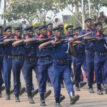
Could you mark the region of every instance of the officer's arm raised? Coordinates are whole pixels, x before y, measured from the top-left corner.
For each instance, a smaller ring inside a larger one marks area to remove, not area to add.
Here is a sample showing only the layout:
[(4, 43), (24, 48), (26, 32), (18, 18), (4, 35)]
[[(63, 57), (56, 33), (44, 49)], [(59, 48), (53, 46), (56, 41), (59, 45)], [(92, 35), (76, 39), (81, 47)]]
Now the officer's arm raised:
[(13, 45), (14, 47), (19, 45), (25, 42), (23, 41), (25, 40), (17, 40), (19, 41), (14, 41), (16, 42), (12, 43), (12, 47)]
[(49, 42), (45, 42), (40, 45), (39, 46), (40, 51), (41, 50), (50, 44), (54, 44), (56, 42), (52, 41), (47, 41)]

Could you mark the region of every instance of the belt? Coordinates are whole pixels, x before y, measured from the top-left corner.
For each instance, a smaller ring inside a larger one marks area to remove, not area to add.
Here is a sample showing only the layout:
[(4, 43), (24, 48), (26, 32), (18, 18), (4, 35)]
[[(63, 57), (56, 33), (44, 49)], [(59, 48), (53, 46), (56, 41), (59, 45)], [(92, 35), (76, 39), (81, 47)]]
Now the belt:
[(26, 60), (31, 61), (37, 61), (37, 58), (25, 58)]
[(0, 56), (3, 56), (3, 54), (0, 54)]
[(81, 57), (86, 55), (84, 54), (79, 54), (75, 55), (75, 57)]
[(22, 56), (14, 56), (12, 57), (20, 60), (24, 60), (24, 57)]
[(86, 49), (86, 51), (88, 51), (95, 52), (95, 51), (90, 49)]
[(45, 57), (40, 57), (40, 59), (49, 60), (51, 60), (51, 57), (47, 56)]
[(107, 52), (102, 53), (100, 52), (94, 52), (101, 56), (103, 56), (107, 55)]
[(5, 56), (9, 59), (13, 58), (13, 56)]
[(58, 59), (59, 60), (55, 60), (56, 62), (62, 64), (67, 62), (67, 60), (66, 59), (62, 60)]

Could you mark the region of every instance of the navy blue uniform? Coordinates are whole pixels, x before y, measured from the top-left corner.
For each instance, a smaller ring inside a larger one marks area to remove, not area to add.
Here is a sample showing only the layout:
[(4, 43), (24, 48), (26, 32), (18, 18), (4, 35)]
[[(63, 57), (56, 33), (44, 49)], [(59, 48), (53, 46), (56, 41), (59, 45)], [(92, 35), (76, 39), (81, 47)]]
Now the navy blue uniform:
[(73, 85), (71, 79), (71, 70), (69, 66), (69, 59), (68, 61), (69, 57), (68, 52), (69, 51), (69, 47), (68, 43), (64, 43), (66, 44), (59, 44), (59, 45), (54, 47), (53, 45), (53, 47), (51, 52), (52, 52), (51, 56), (53, 59), (53, 63), (51, 67), (51, 71), (49, 72), (51, 72), (51, 76), (50, 77), (52, 78), (50, 78), (53, 85), (55, 96), (56, 99), (60, 98), (61, 84), (61, 80), (63, 77), (68, 93), (72, 92), (73, 94), (74, 92)]
[[(98, 40), (94, 42), (94, 49), (95, 53), (94, 62), (95, 74), (96, 78), (96, 82), (98, 85), (103, 83), (106, 84), (107, 84), (107, 40), (105, 39), (101, 40)], [(102, 38), (104, 37), (107, 38), (107, 35), (99, 34), (98, 36), (97, 34), (94, 36)]]
[[(11, 77), (12, 63), (12, 44), (11, 43), (9, 44), (3, 45), (3, 52), (4, 56), (3, 61), (3, 71), (4, 75), (2, 76), (4, 76), (4, 80), (6, 92), (9, 92), (10, 91), (11, 81)], [(12, 36), (7, 37), (6, 35), (4, 38), (4, 40), (7, 39), (12, 39)]]
[[(36, 50), (37, 46), (36, 43), (31, 44), (33, 43), (26, 43), (24, 47), (24, 53), (25, 59), (22, 70), (23, 72), (24, 77), (26, 85), (27, 92), (28, 94), (32, 92), (32, 71), (33, 69), (36, 73), (37, 78), (38, 77), (37, 74), (38, 76), (37, 69), (37, 56), (36, 52), (37, 48)], [(31, 38), (36, 38), (36, 36), (32, 36)], [(30, 37), (26, 36), (26, 40), (27, 39)], [(38, 80), (38, 78), (36, 79)]]
[[(85, 56), (86, 54), (86, 63), (88, 78), (88, 84), (91, 85), (92, 85), (94, 77), (94, 53), (93, 46), (93, 42), (91, 42), (85, 41), (85, 50), (86, 48), (85, 52), (86, 50)], [(81, 35), (83, 35), (91, 31), (87, 29), (86, 30), (82, 30), (80, 34)], [(87, 36), (92, 37), (94, 36), (94, 33), (91, 34)], [(95, 32), (95, 30), (91, 30), (94, 32)]]
[[(37, 49), (38, 64), (38, 75), (39, 89), (40, 94), (41, 93), (45, 93), (46, 91), (46, 82), (48, 78), (48, 73), (50, 69), (50, 67), (52, 64), (52, 59), (50, 55), (51, 51), (51, 49), (45, 49), (41, 50)], [(48, 37), (47, 37), (43, 37), (41, 38), (48, 39)]]
[[(13, 47), (12, 52), (13, 58), (12, 62), (12, 66), (14, 81), (14, 93), (15, 95), (19, 95), (21, 86), (20, 79), (20, 74), (23, 66), (24, 60), (24, 48), (23, 44), (20, 44), (20, 45)], [(20, 39), (19, 39), (17, 40), (22, 40)]]
[(75, 48), (75, 56), (73, 56), (73, 64), (75, 79), (75, 83), (79, 83), (81, 80), (82, 72), (81, 67), (85, 68), (85, 70), (87, 69), (83, 66), (85, 61), (85, 45), (81, 44), (80, 44), (78, 45), (77, 45), (73, 48)]

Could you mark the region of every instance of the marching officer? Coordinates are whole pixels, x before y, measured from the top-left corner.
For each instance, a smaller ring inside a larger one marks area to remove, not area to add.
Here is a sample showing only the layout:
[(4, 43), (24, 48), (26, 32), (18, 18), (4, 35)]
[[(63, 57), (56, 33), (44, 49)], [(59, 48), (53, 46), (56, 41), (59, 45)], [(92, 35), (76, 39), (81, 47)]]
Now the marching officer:
[(56, 44), (56, 42), (58, 43), (62, 38), (62, 28), (61, 30), (59, 26), (55, 32), (55, 39), (54, 41), (50, 41), (46, 42), (41, 45), (40, 44), (41, 49), (45, 47), (49, 48), (48, 47), (49, 45), (52, 46), (52, 51), (50, 52), (52, 52), (51, 56), (53, 59), (53, 63), (49, 72), (51, 72), (50, 78), (53, 85), (55, 97), (56, 104), (55, 102), (55, 107), (61, 107), (60, 102), (60, 98), (61, 84), (61, 80), (63, 77), (68, 93), (70, 97), (71, 104), (75, 104), (79, 99), (79, 95), (75, 96), (75, 95), (72, 82), (71, 79), (71, 71), (69, 67), (68, 52), (69, 48), (68, 43), (60, 44), (60, 43), (58, 44)]
[(3, 40), (4, 38), (3, 43), (4, 41), (3, 46), (3, 52), (4, 56), (3, 61), (3, 73), (5, 86), (6, 94), (6, 100), (10, 100), (10, 93), (11, 81), (11, 77), (12, 63), (12, 57), (13, 59), (12, 54), (12, 42), (14, 41), (12, 35), (12, 27), (11, 26), (7, 26), (4, 31), (5, 31), (5, 37), (4, 35)]
[(32, 75), (32, 71), (33, 69), (36, 73), (37, 80), (38, 80), (37, 65), (37, 61), (36, 50), (37, 46), (33, 41), (32, 43), (31, 39), (35, 39), (37, 37), (33, 35), (33, 27), (31, 26), (27, 26), (25, 30), (26, 30), (26, 34), (28, 35), (25, 36), (24, 45), (24, 54), (25, 58), (22, 70), (24, 77), (26, 85), (26, 89), (28, 97), (29, 102), (30, 104), (34, 104), (33, 95), (32, 90), (33, 90)]
[(13, 42), (12, 47), (13, 45), (12, 53), (13, 57), (12, 64), (12, 68), (14, 80), (14, 90), (15, 98), (16, 102), (20, 102), (19, 95), (22, 95), (20, 94), (24, 93), (25, 89), (24, 87), (21, 91), (20, 75), (23, 65), (24, 61), (24, 47), (23, 43), (24, 41), (22, 37), (22, 28), (20, 27), (16, 27), (15, 30), (15, 34), (14, 38), (15, 42)]
[[(44, 50), (46, 49), (42, 50), (39, 50), (39, 47), (38, 48), (37, 53), (38, 61), (37, 66), (38, 64), (38, 76), (39, 80), (38, 78), (39, 88), (40, 97), (40, 101), (41, 105), (40, 103), (41, 106), (46, 106), (45, 102), (45, 98), (49, 96), (51, 94), (51, 90), (48, 91), (46, 96), (45, 97), (46, 89), (46, 82), (48, 78), (48, 72), (52, 63), (52, 58), (50, 56), (50, 50)], [(43, 40), (48, 39), (51, 37), (47, 35), (47, 26), (43, 25), (45, 26), (42, 26), (40, 27), (41, 31), (41, 33), (39, 37), (39, 38), (42, 42), (42, 39), (45, 39)], [(39, 44), (37, 45), (39, 46)]]
[[(96, 26), (96, 31), (97, 29), (95, 36), (96, 38), (94, 42), (94, 47), (93, 47), (95, 52), (94, 63), (95, 72), (97, 87), (97, 91), (98, 95), (102, 95), (103, 94), (101, 86), (101, 84), (104, 84), (106, 87), (107, 83), (107, 41), (106, 37), (107, 39), (107, 35), (104, 35), (103, 32), (103, 26), (101, 22), (99, 22), (95, 24)], [(106, 89), (107, 91), (107, 88)]]
[[(75, 79), (76, 91), (80, 91), (80, 87), (81, 77), (83, 80), (81, 67), (84, 65), (85, 61), (85, 45), (83, 44), (77, 44), (79, 45), (74, 45), (75, 51), (75, 56), (73, 56), (72, 60), (73, 58), (73, 66)], [(80, 27), (78, 27), (74, 29), (75, 33), (74, 38), (75, 40), (79, 35), (82, 28)], [(82, 42), (82, 39), (78, 40)], [(85, 83), (84, 84), (85, 86)]]
[[(85, 41), (85, 50), (86, 60), (86, 64), (88, 76), (88, 81), (89, 91), (90, 93), (94, 93), (93, 87), (94, 75), (94, 56), (93, 43), (91, 42)], [(86, 29), (82, 30), (80, 33), (80, 35), (83, 35), (89, 32), (93, 32), (87, 36), (92, 37), (93, 37), (95, 33), (93, 33), (97, 31), (94, 29), (92, 29), (92, 19), (91, 18), (87, 18), (85, 21)]]

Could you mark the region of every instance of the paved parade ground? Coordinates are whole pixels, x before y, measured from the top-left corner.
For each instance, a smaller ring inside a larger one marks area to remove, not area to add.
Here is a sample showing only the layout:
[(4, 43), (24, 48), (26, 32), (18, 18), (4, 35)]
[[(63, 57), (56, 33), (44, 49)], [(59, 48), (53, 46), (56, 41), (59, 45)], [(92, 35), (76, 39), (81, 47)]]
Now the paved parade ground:
[[(65, 88), (62, 89), (62, 94), (66, 96), (66, 99), (60, 104), (64, 107), (107, 107), (107, 95), (104, 95), (106, 94), (99, 96), (101, 95), (97, 95), (97, 93), (91, 94), (89, 94), (87, 85), (83, 88), (82, 88), (80, 92), (77, 92), (75, 93), (80, 95), (80, 100), (74, 105), (70, 105), (69, 102), (69, 97), (67, 93)], [(0, 99), (0, 107), (40, 107), (39, 100), (39, 94), (38, 94), (34, 97), (35, 103), (36, 104), (29, 104), (29, 101), (28, 103), (26, 93), (23, 94), (20, 98), (21, 102), (20, 103), (16, 103), (14, 99), (14, 95), (12, 93), (11, 98), (11, 100), (10, 101), (6, 101), (5, 98), (5, 91), (3, 91), (3, 98)], [(47, 107), (54, 107), (54, 97), (53, 97), (54, 95), (52, 91), (51, 97), (50, 95), (46, 100)], [(35, 85), (36, 88), (36, 80), (34, 79), (33, 81)], [(24, 87), (24, 81), (22, 78), (22, 83)], [(49, 90), (50, 88), (53, 92), (53, 88), (48, 87)], [(96, 92), (96, 88), (94, 88), (95, 90)], [(95, 84), (94, 87), (96, 87)]]

